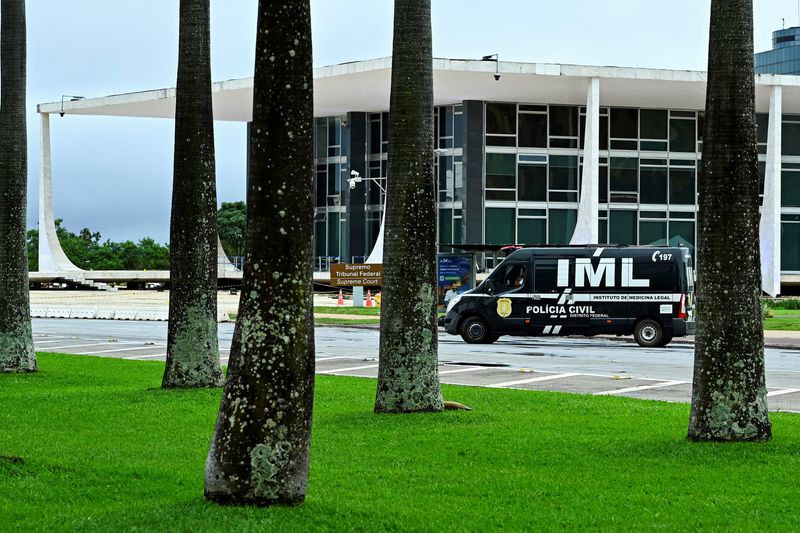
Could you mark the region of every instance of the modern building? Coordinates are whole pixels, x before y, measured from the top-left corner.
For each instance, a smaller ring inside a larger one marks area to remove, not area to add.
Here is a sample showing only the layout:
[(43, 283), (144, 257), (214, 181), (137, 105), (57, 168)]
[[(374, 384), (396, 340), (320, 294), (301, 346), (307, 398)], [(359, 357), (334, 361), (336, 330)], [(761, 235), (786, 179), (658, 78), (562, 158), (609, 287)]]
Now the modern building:
[[(700, 165), (706, 76), (704, 72), (631, 68), (446, 59), (434, 59), (435, 140), (434, 153), (438, 195), (440, 243), (532, 244), (599, 243), (683, 245), (693, 250), (697, 239), (697, 176)], [(316, 161), (315, 184), (315, 253), (318, 270), (325, 271), (331, 261), (359, 261), (369, 254), (380, 228), (387, 176), (388, 118), (391, 59), (385, 58), (320, 68), (315, 70)], [(787, 293), (800, 286), (800, 77), (769, 74), (755, 75), (760, 171), (763, 179), (761, 233), (764, 289), (770, 294)], [(48, 116), (54, 113), (165, 117), (174, 115), (174, 88), (39, 106), (43, 127), (43, 150), (49, 151)], [(214, 107), (217, 120), (250, 121), (252, 109), (252, 78), (214, 84)], [(41, 231), (40, 252), (58, 255), (49, 231)], [(52, 224), (53, 215), (40, 210), (40, 225)], [(363, 178), (361, 182), (348, 181), (354, 171)], [(492, 267), (491, 257), (484, 257), (485, 266)]]
[(800, 74), (800, 27), (792, 27), (774, 31), (772, 35), (773, 49), (755, 54), (754, 59), (756, 73), (765, 74), (780, 74), (795, 75)]

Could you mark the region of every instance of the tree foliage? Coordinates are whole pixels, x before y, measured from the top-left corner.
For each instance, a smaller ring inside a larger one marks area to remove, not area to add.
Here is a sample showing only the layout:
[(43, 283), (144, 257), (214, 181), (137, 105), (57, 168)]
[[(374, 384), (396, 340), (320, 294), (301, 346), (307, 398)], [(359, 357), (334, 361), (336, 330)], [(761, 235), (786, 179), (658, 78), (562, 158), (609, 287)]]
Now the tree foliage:
[[(83, 228), (77, 235), (64, 227), (62, 219), (55, 219), (56, 231), (59, 241), (67, 256), (75, 265), (86, 270), (168, 270), (170, 265), (168, 245), (161, 245), (151, 238), (147, 237), (135, 242), (129, 240), (124, 242), (102, 241), (101, 232)], [(38, 270), (38, 247), (39, 229), (32, 229), (27, 231), (28, 260), (29, 270), (33, 272)]]
[(217, 214), (219, 238), (228, 257), (240, 257), (244, 255), (245, 241), (246, 213), (246, 205), (244, 201), (239, 201), (235, 202), (223, 202)]

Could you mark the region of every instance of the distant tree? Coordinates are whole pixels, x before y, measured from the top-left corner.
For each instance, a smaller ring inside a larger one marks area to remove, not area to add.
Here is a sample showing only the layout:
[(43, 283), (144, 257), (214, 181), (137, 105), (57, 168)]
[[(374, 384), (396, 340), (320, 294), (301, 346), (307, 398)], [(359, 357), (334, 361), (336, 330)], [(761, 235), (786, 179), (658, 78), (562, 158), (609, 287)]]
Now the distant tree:
[[(210, 0), (180, 0), (179, 45), (176, 98), (174, 166), (170, 237), (171, 268), (170, 272), (171, 284), (166, 362), (162, 388), (218, 387), (224, 382), (219, 357), (217, 326), (217, 234), (215, 170), (210, 54)], [(143, 252), (148, 253), (155, 242), (140, 243)]]
[(384, 284), (380, 332), (378, 385), (375, 406), (375, 412), (441, 411), (443, 406), (438, 370), (437, 334), (436, 225), (435, 185), (433, 169), (433, 94), (431, 8), (430, 0), (394, 0), (394, 32), (389, 123), (388, 174), (384, 250)]
[(243, 256), (245, 247), (246, 205), (242, 200), (237, 202), (223, 202), (218, 212), (218, 221), (219, 237), (225, 251), (229, 257), (238, 257)]
[(260, 0), (258, 6), (253, 111), (247, 203), (247, 231), (242, 295), (231, 350), (228, 373), (205, 473), (205, 497), (220, 502), (263, 505), (298, 504), (306, 498), (314, 383), (314, 351), (312, 267), (314, 138), (313, 133), (313, 75), (309, 0), (282, 2)]
[(24, 0), (0, 0), (0, 372), (33, 372), (37, 370), (37, 362), (33, 346), (30, 313), (26, 232), (27, 145), (26, 118), (26, 21)]
[(701, 174), (699, 181), (699, 229), (697, 303), (698, 320), (689, 437), (694, 440), (766, 440), (771, 438), (771, 426), (767, 409), (764, 365), (759, 242), (759, 185), (754, 96), (753, 37), (753, 0), (711, 0), (707, 95)]
[(26, 234), (27, 247), (28, 267), (29, 272), (38, 272), (38, 243), (39, 233), (38, 229), (29, 229)]
[[(148, 237), (142, 239), (137, 243), (132, 241), (118, 242), (107, 240), (101, 243), (102, 236), (99, 231), (93, 231), (85, 227), (77, 235), (64, 227), (62, 219), (55, 219), (55, 226), (58, 239), (67, 256), (75, 265), (87, 270), (170, 270), (170, 250), (168, 246), (160, 244)], [(38, 271), (38, 228), (27, 231), (28, 262), (30, 271)]]

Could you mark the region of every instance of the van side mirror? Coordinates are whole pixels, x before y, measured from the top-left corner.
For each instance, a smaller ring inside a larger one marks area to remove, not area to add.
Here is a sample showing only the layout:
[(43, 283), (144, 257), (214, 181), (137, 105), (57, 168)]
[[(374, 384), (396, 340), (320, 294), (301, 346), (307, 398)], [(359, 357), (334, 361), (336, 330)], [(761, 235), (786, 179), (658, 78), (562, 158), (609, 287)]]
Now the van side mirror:
[(485, 281), (487, 294), (493, 294), (495, 289), (494, 284), (491, 278), (487, 278)]

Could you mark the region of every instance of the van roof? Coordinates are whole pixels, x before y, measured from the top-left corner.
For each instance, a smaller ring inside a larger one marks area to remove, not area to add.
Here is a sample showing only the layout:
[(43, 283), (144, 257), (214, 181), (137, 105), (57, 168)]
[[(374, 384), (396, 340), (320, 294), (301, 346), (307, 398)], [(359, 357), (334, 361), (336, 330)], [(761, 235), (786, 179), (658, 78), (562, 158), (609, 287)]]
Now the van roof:
[(678, 257), (686, 257), (689, 253), (689, 249), (685, 247), (665, 246), (642, 246), (608, 245), (598, 244), (594, 245), (570, 245), (525, 247), (512, 252), (506, 259), (528, 259), (535, 256), (542, 257), (593, 257), (597, 249), (603, 249), (603, 255), (617, 257), (635, 257), (649, 255), (656, 251), (661, 251), (674, 254)]

